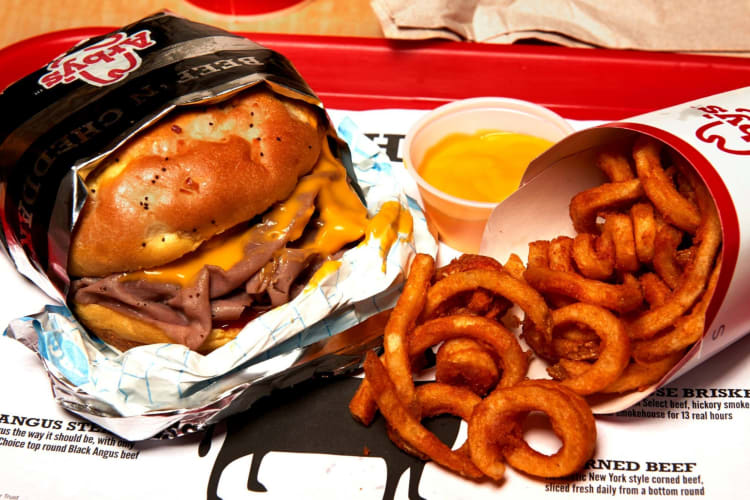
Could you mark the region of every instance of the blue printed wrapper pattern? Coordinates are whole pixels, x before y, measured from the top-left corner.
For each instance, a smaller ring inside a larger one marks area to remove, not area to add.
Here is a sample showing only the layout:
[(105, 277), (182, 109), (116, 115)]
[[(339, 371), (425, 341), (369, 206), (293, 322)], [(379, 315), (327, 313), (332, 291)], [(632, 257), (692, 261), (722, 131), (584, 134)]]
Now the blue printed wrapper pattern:
[[(345, 117), (337, 126), (337, 134), (350, 145), (355, 173), (371, 216), (376, 214), (384, 203), (395, 200), (413, 218), (413, 231), (399, 234), (392, 244), (377, 238), (369, 238), (344, 253), (336, 270), (328, 274), (314, 286), (309, 286), (291, 302), (267, 312), (247, 325), (234, 340), (204, 356), (177, 344), (145, 345), (120, 353), (86, 332), (65, 306), (49, 305), (41, 313), (13, 320), (4, 333), (21, 341), (39, 354), (52, 380), (56, 398), (66, 407), (86, 416), (96, 415), (95, 421), (108, 428), (107, 416), (117, 419), (185, 409), (204, 409), (204, 416), (211, 416), (210, 408), (240, 384), (246, 386), (289, 368), (297, 358), (286, 353), (336, 334), (393, 305), (402, 285), (405, 270), (416, 252), (437, 255), (437, 243), (428, 230), (424, 215), (415, 201), (405, 194), (397, 172), (381, 149), (361, 133), (352, 120)], [(119, 424), (114, 430), (119, 434), (132, 438)]]

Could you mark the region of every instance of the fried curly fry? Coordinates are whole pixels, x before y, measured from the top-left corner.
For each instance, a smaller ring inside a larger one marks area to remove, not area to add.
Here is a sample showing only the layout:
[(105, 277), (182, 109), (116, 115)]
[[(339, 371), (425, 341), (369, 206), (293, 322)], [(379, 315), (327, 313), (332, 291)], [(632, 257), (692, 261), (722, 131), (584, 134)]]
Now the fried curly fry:
[(603, 226), (603, 233), (610, 235), (614, 244), (614, 266), (616, 270), (627, 272), (633, 272), (639, 269), (640, 265), (636, 252), (634, 233), (632, 220), (630, 216), (622, 213), (607, 213), (602, 216), (606, 219)]
[(676, 352), (681, 352), (701, 338), (704, 332), (706, 313), (715, 289), (721, 267), (721, 260), (720, 258), (710, 277), (705, 292), (700, 300), (689, 314), (678, 319), (670, 331), (653, 338), (633, 343), (633, 356), (636, 361), (643, 362), (653, 362), (669, 356)]
[(481, 270), (472, 270), (451, 275), (434, 284), (428, 292), (423, 318), (431, 318), (441, 303), (458, 293), (481, 288), (504, 297), (516, 304), (525, 312), (526, 316), (547, 338), (551, 338), (552, 323), (550, 311), (543, 298), (539, 293), (525, 282), (514, 278), (509, 274), (503, 271)]
[(487, 256), (472, 254), (462, 254), (446, 265), (436, 269), (434, 279), (435, 282), (439, 281), (452, 274), (471, 270), (486, 269), (501, 271), (505, 268), (503, 265), (493, 258)]
[(484, 396), (495, 386), (500, 378), (497, 362), (490, 352), (475, 340), (468, 338), (456, 338), (445, 341), (437, 351), (435, 366), (435, 380), (445, 384), (467, 388), (479, 396)]
[(529, 243), (528, 248), (527, 267), (542, 267), (549, 268), (549, 252), (550, 242), (547, 240), (537, 240)]
[[(466, 388), (449, 385), (442, 383), (436, 382), (421, 385), (416, 388), (416, 392), (420, 409), (420, 420), (441, 415), (451, 415), (456, 416), (468, 422), (474, 407), (480, 402), (481, 398)], [(394, 428), (389, 425), (386, 428), (389, 437), (393, 443), (404, 451), (422, 460), (430, 460), (430, 456), (415, 448), (402, 438)], [(455, 451), (469, 458), (468, 441)]]
[(504, 270), (507, 272), (513, 277), (519, 280), (523, 280), (523, 272), (525, 271), (525, 267), (521, 258), (517, 254), (513, 253), (508, 258), (506, 262), (503, 266)]
[(550, 241), (548, 249), (548, 256), (549, 266), (551, 270), (573, 272), (574, 270), (572, 256), (573, 239), (566, 236), (559, 236)]
[(443, 414), (450, 414), (462, 418), (463, 420), (468, 421), (475, 406), (481, 401), (482, 398), (465, 388), (439, 383), (427, 383), (417, 387), (417, 395), (419, 399), (422, 412), (422, 418), (437, 416)]
[(397, 393), (396, 388), (378, 357), (372, 352), (367, 352), (364, 364), (365, 375), (370, 385), (379, 409), (389, 425), (409, 446), (428, 457), (437, 463), (466, 477), (479, 478), (483, 475), (466, 455), (452, 450), (438, 439), (435, 435), (421, 425), (419, 418), (413, 415), (409, 409), (405, 406)]
[(697, 207), (679, 193), (663, 168), (660, 160), (661, 146), (657, 141), (646, 136), (642, 136), (637, 139), (633, 148), (633, 155), (637, 173), (647, 196), (667, 221), (677, 227), (692, 234), (696, 231), (700, 223), (701, 218)]
[(612, 276), (614, 271), (615, 253), (615, 248), (611, 235), (605, 234), (599, 236), (589, 233), (580, 233), (575, 237), (572, 252), (573, 257), (580, 274), (587, 278), (599, 280), (605, 280)]
[(571, 324), (554, 327), (552, 340), (549, 344), (537, 333), (531, 325), (524, 325), (522, 336), (531, 349), (540, 357), (554, 364), (562, 358), (580, 360), (590, 360), (598, 357), (600, 348), (600, 338), (588, 329), (582, 330), (579, 325)]
[[(620, 376), (616, 381), (600, 391), (603, 394), (619, 394), (631, 391), (641, 391), (660, 380), (677, 364), (684, 354), (684, 350), (671, 354), (660, 360), (653, 362), (638, 362), (632, 359)], [(591, 366), (588, 362), (562, 359), (550, 369), (550, 375), (557, 380), (564, 380), (565, 378), (583, 375)]]
[(668, 285), (655, 273), (645, 273), (640, 276), (639, 280), (646, 302), (652, 307), (657, 307), (666, 302), (672, 292)]
[(518, 385), (539, 386), (551, 389), (556, 390), (564, 394), (575, 407), (579, 414), (582, 422), (591, 441), (595, 443), (597, 436), (597, 432), (595, 418), (587, 401), (583, 397), (564, 385), (548, 379), (530, 379), (522, 382)]
[(591, 360), (596, 359), (599, 355), (601, 347), (601, 343), (599, 337), (589, 329), (583, 330), (577, 325), (566, 325), (563, 327), (556, 327), (553, 333), (552, 349), (557, 359), (563, 358), (577, 360)]
[(683, 249), (678, 249), (675, 254), (674, 259), (679, 268), (683, 269), (694, 259), (696, 250), (695, 247), (690, 247)]
[(677, 287), (683, 270), (676, 258), (677, 249), (682, 241), (683, 233), (671, 225), (664, 223), (658, 230), (655, 241), (655, 252), (652, 261), (653, 268), (665, 283), (672, 289)]
[(529, 266), (523, 276), (530, 285), (544, 293), (555, 293), (574, 298), (579, 301), (597, 305), (616, 312), (623, 313), (634, 311), (640, 307), (643, 302), (643, 296), (637, 280), (631, 275), (625, 274), (623, 284), (612, 284), (585, 278), (575, 273), (555, 271), (543, 267)]
[(430, 255), (422, 254), (417, 254), (412, 263), (403, 289), (385, 327), (383, 343), (385, 366), (395, 385), (399, 396), (405, 404), (416, 412), (417, 404), (415, 391), (411, 373), (411, 364), (408, 352), (407, 332), (413, 327), (422, 309), (426, 299), (426, 293), (431, 281), (434, 271), (434, 260)]
[(630, 324), (629, 333), (632, 339), (642, 340), (650, 338), (676, 322), (695, 302), (705, 288), (709, 275), (714, 267), (714, 260), (717, 254), (722, 239), (720, 221), (714, 204), (707, 189), (693, 172), (685, 172), (695, 191), (697, 200), (701, 211), (701, 222), (694, 239), (698, 242), (694, 258), (687, 266), (683, 272), (678, 286), (667, 301), (659, 307), (653, 308), (641, 315)]
[(630, 210), (630, 215), (632, 220), (635, 248), (638, 259), (641, 263), (650, 263), (653, 259), (655, 251), (656, 224), (653, 206), (649, 203), (635, 203)]
[[(435, 376), (436, 381), (453, 385), (467, 387), (477, 394), (484, 395), (496, 385), (500, 377), (497, 362), (484, 346), (470, 338), (458, 338), (445, 341), (437, 351)], [(456, 295), (444, 303), (436, 314), (440, 316), (459, 314), (475, 314), (491, 319), (496, 319), (507, 311), (512, 304), (505, 297), (480, 289)], [(470, 254), (463, 254), (446, 265), (436, 270), (434, 280), (437, 282), (452, 274), (472, 270), (484, 269), (503, 271), (505, 267), (492, 257)]]
[(488, 346), (499, 360), (502, 366), (502, 375), (496, 387), (505, 387), (510, 386), (524, 379), (528, 370), (529, 356), (524, 352), (515, 336), (499, 323), (478, 316), (462, 315), (454, 315), (431, 319), (419, 325), (413, 332), (410, 339), (410, 348), (414, 355), (424, 352), (425, 350), (446, 340), (465, 337), (477, 340)]
[(634, 390), (640, 391), (662, 379), (679, 361), (685, 352), (676, 352), (658, 361), (650, 363), (644, 363), (631, 361), (624, 371), (620, 378), (601, 392), (606, 394), (622, 393)]
[(372, 422), (377, 412), (377, 404), (374, 398), (368, 381), (364, 378), (349, 403), (349, 411), (353, 418), (362, 425), (369, 426)]
[(588, 395), (598, 392), (617, 380), (625, 368), (630, 358), (630, 343), (624, 326), (621, 320), (603, 308), (582, 303), (578, 303), (553, 311), (553, 325), (558, 326), (570, 323), (584, 324), (593, 330), (601, 340), (601, 348), (597, 359), (584, 374), (564, 380), (563, 385), (582, 395)]
[(634, 178), (634, 174), (627, 157), (620, 150), (605, 150), (598, 155), (596, 163), (597, 167), (605, 173), (611, 182), (618, 182), (630, 180)]
[[(396, 382), (399, 393), (405, 403), (414, 413), (418, 413), (418, 406), (411, 374), (411, 362), (408, 353), (407, 331), (412, 328), (424, 305), (426, 290), (430, 283), (434, 272), (434, 261), (431, 256), (424, 254), (417, 254), (412, 262), (403, 291), (389, 317), (384, 334), (384, 350), (383, 358), (387, 368)], [(349, 410), (354, 419), (365, 425), (370, 425), (376, 413), (377, 406), (367, 380), (363, 380), (349, 404)]]
[[(593, 419), (590, 409), (565, 391), (552, 388), (548, 384), (524, 383), (514, 387), (495, 390), (476, 406), (469, 422), (468, 439), (472, 461), (489, 477), (498, 480), (503, 477), (505, 470), (503, 458), (514, 468), (538, 477), (563, 477), (580, 469), (593, 454), (596, 440), (592, 439)], [(545, 455), (531, 448), (519, 432), (513, 432), (519, 427), (518, 420), (533, 411), (541, 411), (548, 415), (554, 432), (562, 441), (562, 447), (553, 455)]]
[(570, 203), (569, 211), (574, 227), (578, 233), (597, 233), (596, 220), (597, 216), (601, 213), (628, 207), (646, 195), (640, 180), (638, 178), (624, 181), (607, 183), (584, 191), (574, 196)]
[[(466, 292), (466, 296), (462, 295), (454, 296), (451, 301), (447, 301), (441, 306), (440, 310), (435, 312), (436, 315), (461, 314), (469, 313), (483, 316), (491, 319), (495, 319), (503, 315), (512, 305), (507, 299), (484, 290), (479, 289)], [(436, 270), (434, 281), (439, 281), (452, 274), (472, 270), (485, 269), (503, 271), (504, 267), (496, 260), (490, 257), (471, 254), (463, 254), (446, 265)]]

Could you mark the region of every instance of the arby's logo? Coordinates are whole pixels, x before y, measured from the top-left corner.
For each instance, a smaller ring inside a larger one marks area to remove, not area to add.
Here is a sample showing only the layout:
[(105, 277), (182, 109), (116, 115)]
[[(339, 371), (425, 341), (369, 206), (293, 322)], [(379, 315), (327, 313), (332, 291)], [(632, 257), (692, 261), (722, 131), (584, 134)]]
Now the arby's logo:
[(719, 106), (709, 105), (697, 108), (709, 122), (696, 129), (696, 137), (700, 140), (709, 144), (714, 143), (719, 150), (733, 155), (750, 155), (750, 109), (744, 108), (727, 109)]
[(73, 53), (62, 56), (51, 62), (47, 67), (48, 71), (37, 81), (42, 87), (49, 89), (59, 84), (66, 84), (81, 80), (92, 85), (100, 87), (110, 85), (122, 80), (130, 73), (139, 67), (141, 63), (141, 58), (137, 51), (153, 46), (156, 42), (151, 39), (151, 34), (149, 30), (143, 30), (130, 35), (120, 32), (110, 35), (103, 40), (93, 45), (85, 47)]

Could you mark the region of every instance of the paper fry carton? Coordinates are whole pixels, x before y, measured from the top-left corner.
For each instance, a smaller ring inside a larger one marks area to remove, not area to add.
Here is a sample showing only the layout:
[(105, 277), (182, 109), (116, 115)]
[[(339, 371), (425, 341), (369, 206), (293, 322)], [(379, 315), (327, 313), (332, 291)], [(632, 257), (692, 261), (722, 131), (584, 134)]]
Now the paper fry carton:
[[(748, 256), (750, 244), (750, 212), (747, 205), (750, 183), (750, 86), (729, 92), (703, 98), (646, 114), (580, 131), (562, 140), (531, 163), (524, 176), (520, 189), (494, 210), (485, 229), (480, 253), (493, 256), (503, 263), (512, 252), (526, 260), (529, 242), (542, 239), (548, 240), (560, 235), (575, 236), (568, 205), (575, 194), (607, 181), (605, 176), (595, 165), (595, 156), (606, 144), (630, 145), (638, 134), (646, 134), (674, 149), (694, 168), (706, 184), (718, 209), (723, 239), (720, 250), (722, 266), (715, 292), (707, 312), (704, 335), (659, 382), (642, 390), (592, 402), (596, 413), (617, 412), (632, 405), (730, 345), (750, 331), (750, 317), (746, 305), (750, 287), (750, 260)], [(532, 377), (546, 377), (545, 365), (537, 360), (532, 365)]]

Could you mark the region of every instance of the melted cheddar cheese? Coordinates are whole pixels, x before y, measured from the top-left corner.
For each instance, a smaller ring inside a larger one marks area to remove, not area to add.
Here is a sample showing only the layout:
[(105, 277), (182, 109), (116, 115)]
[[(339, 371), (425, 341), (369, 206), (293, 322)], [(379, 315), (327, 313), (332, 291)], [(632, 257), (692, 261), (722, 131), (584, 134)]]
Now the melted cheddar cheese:
[[(413, 219), (409, 211), (396, 201), (386, 201), (379, 210), (368, 222), (365, 231), (365, 240), (359, 245), (368, 245), (373, 240), (377, 241), (379, 252), (382, 259), (382, 269), (385, 273), (388, 252), (400, 235), (409, 239), (413, 233)], [(318, 286), (325, 278), (338, 270), (341, 266), (341, 261), (326, 261), (314, 274), (306, 286), (306, 290)]]
[[(168, 264), (152, 269), (122, 274), (121, 280), (134, 280), (144, 278), (186, 286), (191, 285), (205, 265), (214, 265), (227, 270), (243, 259), (247, 245), (252, 242), (272, 241), (280, 238), (293, 243), (302, 238), (315, 211), (319, 216), (315, 221), (316, 230), (313, 235), (301, 240), (297, 246), (328, 257), (346, 245), (363, 237), (369, 225), (366, 209), (349, 185), (345, 169), (333, 156), (324, 139), (321, 156), (311, 173), (301, 178), (292, 194), (284, 201), (278, 203), (263, 216), (260, 223), (243, 230), (230, 230), (207, 241), (196, 250)], [(314, 197), (314, 203), (305, 203), (310, 197)]]
[(366, 232), (368, 240), (375, 239), (379, 241), (381, 256), (383, 259), (383, 264), (385, 267), (385, 259), (390, 248), (397, 239), (399, 234), (411, 235), (413, 230), (413, 220), (410, 213), (406, 210), (396, 201), (390, 201), (383, 204), (379, 211), (371, 220)]

